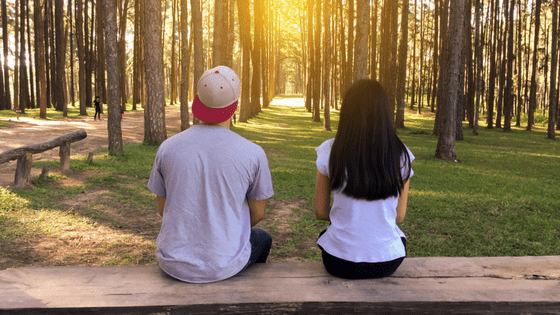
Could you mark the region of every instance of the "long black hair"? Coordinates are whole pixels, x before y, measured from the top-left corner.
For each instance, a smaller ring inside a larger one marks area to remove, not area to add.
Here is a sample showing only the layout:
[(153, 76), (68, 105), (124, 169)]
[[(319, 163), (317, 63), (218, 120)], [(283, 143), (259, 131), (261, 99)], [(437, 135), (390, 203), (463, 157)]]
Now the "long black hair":
[[(410, 176), (410, 158), (403, 143), (397, 136), (393, 126), (393, 116), (387, 95), (380, 83), (374, 80), (364, 79), (356, 82), (349, 87), (345, 95), (341, 106), (339, 123), (337, 133), (331, 151), (329, 164), (331, 188), (335, 190), (342, 187), (346, 183), (343, 193), (357, 199), (375, 200), (398, 196), (404, 184)], [(401, 175), (401, 166), (405, 168), (405, 175)]]

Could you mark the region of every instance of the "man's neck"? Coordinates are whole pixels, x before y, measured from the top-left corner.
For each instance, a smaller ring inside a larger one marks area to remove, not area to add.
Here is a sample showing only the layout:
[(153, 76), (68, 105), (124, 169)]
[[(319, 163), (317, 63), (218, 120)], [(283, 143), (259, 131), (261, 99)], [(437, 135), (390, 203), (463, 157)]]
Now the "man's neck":
[(221, 127), (224, 128), (229, 129), (230, 127), (230, 120), (228, 119), (227, 121), (220, 123), (213, 123), (201, 122), (202, 125), (211, 126)]

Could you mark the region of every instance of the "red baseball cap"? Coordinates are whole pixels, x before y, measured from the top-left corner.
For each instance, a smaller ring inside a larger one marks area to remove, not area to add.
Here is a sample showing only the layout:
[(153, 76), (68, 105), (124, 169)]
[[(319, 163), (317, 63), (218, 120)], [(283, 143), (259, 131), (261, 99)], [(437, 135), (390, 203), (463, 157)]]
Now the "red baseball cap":
[(197, 86), (197, 95), (192, 104), (192, 112), (195, 117), (204, 122), (211, 123), (220, 123), (226, 121), (233, 116), (237, 108), (240, 91), (239, 79), (235, 72), (230, 68), (225, 66), (220, 66), (206, 71), (201, 77)]

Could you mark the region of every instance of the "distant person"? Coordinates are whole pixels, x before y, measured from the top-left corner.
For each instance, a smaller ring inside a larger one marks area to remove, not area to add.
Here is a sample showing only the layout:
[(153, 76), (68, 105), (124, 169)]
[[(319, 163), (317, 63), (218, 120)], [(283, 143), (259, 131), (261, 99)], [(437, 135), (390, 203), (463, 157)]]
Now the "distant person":
[(161, 229), (157, 239), (156, 255), (160, 268), (172, 277), (186, 282), (203, 283), (218, 281), (234, 276), (254, 264), (266, 262), (272, 243), (271, 235), (263, 229), (253, 227), (264, 217), (267, 201), (274, 193), (267, 158), (262, 148), (230, 130), (230, 120), (237, 107), (239, 95), (239, 79), (233, 70), (223, 65), (204, 72), (198, 83), (198, 93), (192, 105), (192, 114), (202, 122), (164, 141), (158, 150), (147, 187), (157, 196), (159, 212), (163, 217)]
[[(317, 148), (317, 167), (314, 209), (317, 219), (330, 221), (330, 225), (321, 233), (317, 242), (322, 252), (323, 263), (327, 271), (334, 276), (350, 279), (364, 279), (385, 277), (394, 273), (406, 256), (406, 237), (396, 224), (403, 221), (406, 211), (410, 178), (414, 173), (411, 167), (414, 156), (397, 136), (394, 130), (391, 109), (386, 92), (378, 82), (373, 80), (359, 80), (348, 88), (341, 106), (339, 124), (335, 138), (327, 140)], [(333, 195), (333, 202), (331, 207), (331, 191)]]
[(94, 101), (95, 111), (94, 117), (94, 121), (98, 119), (101, 120), (100, 116), (101, 112), (101, 108), (99, 96), (96, 96)]

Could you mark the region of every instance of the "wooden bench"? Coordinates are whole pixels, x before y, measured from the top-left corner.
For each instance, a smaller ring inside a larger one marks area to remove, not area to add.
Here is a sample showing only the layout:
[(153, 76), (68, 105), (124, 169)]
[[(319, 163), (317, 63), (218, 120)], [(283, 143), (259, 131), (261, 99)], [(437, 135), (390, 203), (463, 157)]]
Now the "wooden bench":
[(207, 284), (191, 284), (178, 281), (164, 274), (158, 266), (13, 268), (0, 271), (0, 313), (21, 314), (63, 313), (68, 314), (251, 314), (286, 314), (290, 313), (311, 314), (401, 314), (407, 312), (418, 314), (560, 314), (560, 256), (543, 256), (545, 257), (407, 258), (394, 275), (388, 278), (369, 280), (347, 280), (329, 276), (320, 262), (304, 263), (275, 263), (259, 264), (228, 280)]
[(17, 159), (17, 163), (14, 183), (15, 187), (24, 187), (30, 185), (30, 177), (32, 162), (32, 155), (46, 151), (59, 146), (60, 165), (61, 171), (68, 171), (70, 162), (70, 144), (74, 142), (87, 138), (87, 133), (83, 130), (79, 130), (74, 132), (70, 133), (54, 138), (42, 143), (34, 144), (25, 146), (0, 153), (0, 164)]

